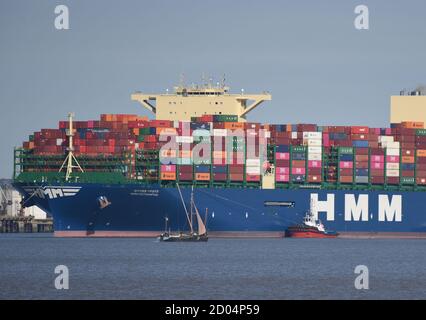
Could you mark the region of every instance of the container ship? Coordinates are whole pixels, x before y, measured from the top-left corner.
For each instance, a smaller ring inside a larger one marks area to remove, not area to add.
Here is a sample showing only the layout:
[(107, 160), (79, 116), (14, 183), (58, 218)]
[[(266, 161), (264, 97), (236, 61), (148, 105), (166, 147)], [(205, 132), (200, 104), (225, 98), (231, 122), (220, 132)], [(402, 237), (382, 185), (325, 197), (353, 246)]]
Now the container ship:
[(200, 212), (208, 211), (207, 226), (210, 237), (283, 237), (289, 226), (302, 222), (305, 212), (309, 211), (342, 237), (426, 237), (426, 210), (424, 204), (426, 192), (426, 130), (423, 123), (426, 118), (426, 96), (420, 90), (391, 97), (391, 125), (385, 128), (373, 128), (366, 126), (322, 126), (307, 123), (291, 124), (264, 124), (247, 121), (247, 115), (265, 101), (272, 100), (268, 91), (260, 94), (230, 93), (228, 87), (222, 83), (217, 85), (177, 86), (172, 93), (158, 94), (133, 93), (130, 97), (155, 114), (153, 118), (124, 114), (102, 114), (97, 121), (75, 121), (72, 114), (55, 129), (43, 129), (33, 134), (22, 146), (14, 150), (14, 185), (23, 196), (22, 204), (27, 207), (37, 206), (53, 216), (55, 235), (61, 237), (156, 237), (162, 233), (165, 219), (174, 230), (187, 230), (183, 202), (189, 203), (192, 192)]

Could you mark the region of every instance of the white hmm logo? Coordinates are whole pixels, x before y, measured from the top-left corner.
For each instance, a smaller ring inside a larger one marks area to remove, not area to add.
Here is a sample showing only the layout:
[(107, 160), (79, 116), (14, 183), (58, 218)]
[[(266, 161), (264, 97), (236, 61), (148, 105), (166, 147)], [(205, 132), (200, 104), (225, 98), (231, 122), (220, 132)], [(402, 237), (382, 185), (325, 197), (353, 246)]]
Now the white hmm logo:
[(45, 187), (41, 188), (31, 187), (25, 187), (24, 190), (31, 195), (37, 196), (38, 197), (44, 200), (47, 196), (50, 199), (54, 199), (64, 197), (69, 197), (74, 196), (80, 191), (81, 187), (57, 187), (54, 186), (50, 187)]
[(54, 269), (55, 274), (60, 274), (55, 278), (54, 285), (57, 290), (68, 290), (69, 288), (69, 270), (67, 266), (63, 265), (59, 265)]
[(355, 18), (354, 23), (354, 25), (357, 30), (368, 30), (369, 28), (369, 10), (367, 6), (365, 5), (359, 5), (355, 8), (354, 12), (359, 15)]
[(69, 30), (69, 10), (67, 6), (65, 5), (59, 5), (55, 7), (54, 13), (57, 14), (54, 21), (55, 28), (58, 30)]
[(355, 280), (354, 285), (356, 289), (361, 290), (368, 290), (369, 288), (369, 271), (367, 266), (363, 265), (359, 265), (355, 267), (354, 273), (359, 275), (355, 278)]
[[(357, 201), (354, 194), (345, 194), (344, 209), (344, 217), (345, 221), (369, 221), (369, 194), (360, 194)], [(402, 195), (392, 195), (389, 201), (389, 195), (378, 195), (378, 210), (377, 214), (379, 222), (402, 222)], [(327, 194), (327, 200), (318, 200), (319, 196), (316, 192), (310, 195), (312, 203), (312, 211), (317, 220), (320, 212), (326, 212), (326, 221), (335, 221), (335, 194)]]

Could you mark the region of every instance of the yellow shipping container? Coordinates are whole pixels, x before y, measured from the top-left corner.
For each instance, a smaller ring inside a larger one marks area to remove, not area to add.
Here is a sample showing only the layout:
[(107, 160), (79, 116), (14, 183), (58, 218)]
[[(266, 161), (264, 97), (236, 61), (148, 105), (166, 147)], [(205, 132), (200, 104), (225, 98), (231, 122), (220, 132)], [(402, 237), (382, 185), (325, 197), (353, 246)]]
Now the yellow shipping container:
[(426, 150), (419, 149), (418, 151), (417, 149), (417, 157), (426, 157)]
[(402, 163), (414, 163), (415, 161), (415, 160), (414, 156), (402, 156)]
[(196, 180), (203, 181), (209, 181), (210, 179), (210, 173), (196, 173)]

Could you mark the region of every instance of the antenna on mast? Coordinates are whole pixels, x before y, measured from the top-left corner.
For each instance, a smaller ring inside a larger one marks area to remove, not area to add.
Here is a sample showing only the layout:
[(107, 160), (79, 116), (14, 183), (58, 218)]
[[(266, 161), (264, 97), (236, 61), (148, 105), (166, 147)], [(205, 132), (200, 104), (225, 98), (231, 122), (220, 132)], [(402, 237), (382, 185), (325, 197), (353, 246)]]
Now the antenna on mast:
[(186, 74), (182, 73), (180, 75), (179, 85), (181, 88), (185, 87), (185, 75)]
[[(69, 112), (68, 116), (69, 122), (69, 128), (66, 133), (67, 134), (69, 143), (68, 148), (68, 154), (61, 167), (59, 170), (60, 173), (66, 166), (66, 173), (65, 180), (68, 181), (72, 174), (73, 170), (74, 169), (78, 169), (82, 172), (84, 172), (74, 155), (73, 153), (74, 149), (73, 144), (73, 138), (74, 134), (73, 129), (73, 120), (74, 114)], [(75, 166), (74, 164), (75, 161)]]

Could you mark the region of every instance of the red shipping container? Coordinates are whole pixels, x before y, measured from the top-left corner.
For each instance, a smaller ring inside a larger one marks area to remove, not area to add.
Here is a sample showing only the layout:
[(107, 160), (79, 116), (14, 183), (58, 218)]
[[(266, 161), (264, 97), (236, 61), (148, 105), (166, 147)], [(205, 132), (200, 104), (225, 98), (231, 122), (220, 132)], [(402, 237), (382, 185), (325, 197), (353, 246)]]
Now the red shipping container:
[(176, 172), (176, 165), (161, 165), (161, 172)]
[(305, 168), (303, 167), (293, 167), (291, 171), (291, 172), (293, 175), (297, 175), (302, 174), (300, 175), (305, 175)]
[[(295, 168), (305, 168), (306, 166), (306, 161), (304, 160), (293, 160), (292, 163), (292, 167)], [(277, 165), (278, 167), (278, 164)]]
[(340, 176), (339, 182), (340, 181), (342, 183), (353, 183), (353, 177), (351, 176)]
[(322, 180), (321, 176), (317, 175), (308, 175), (308, 179), (307, 179), (309, 183), (318, 183), (322, 182)]
[(289, 167), (290, 165), (290, 160), (276, 160), (276, 166), (279, 167)]
[(280, 174), (276, 174), (275, 178), (276, 182), (289, 182), (289, 175)]
[(179, 168), (179, 172), (188, 173), (192, 173), (193, 171), (193, 166), (191, 165), (180, 165)]
[(243, 181), (244, 177), (244, 174), (242, 173), (230, 173), (229, 177), (231, 181), (236, 181), (238, 182)]
[(213, 173), (213, 180), (218, 181), (226, 181), (227, 179), (227, 174), (225, 173)]
[(322, 162), (317, 160), (308, 160), (308, 168), (321, 168), (322, 166)]
[(340, 168), (353, 168), (353, 162), (351, 161), (340, 161)]
[(383, 170), (384, 168), (384, 163), (382, 162), (372, 162), (370, 163), (370, 167), (372, 170), (376, 169)]
[(421, 172), (419, 169), (416, 173), (417, 177), (426, 178), (426, 171), (424, 168)]
[(244, 165), (235, 164), (233, 165), (229, 165), (228, 170), (229, 173), (243, 174), (244, 172)]
[(260, 175), (247, 174), (246, 177), (246, 181), (251, 182), (256, 182), (260, 181)]
[(357, 161), (355, 164), (355, 168), (360, 169), (366, 169), (370, 166), (369, 165), (368, 161), (364, 161), (364, 162)]
[(384, 176), (371, 176), (370, 178), (370, 182), (373, 184), (378, 184), (383, 185), (385, 182)]
[(399, 178), (400, 177), (386, 177), (386, 181), (388, 185), (389, 184), (396, 185), (400, 183)]
[(277, 152), (276, 155), (276, 159), (279, 160), (286, 160), (290, 159), (290, 154), (288, 153), (283, 153)]
[(369, 138), (369, 134), (367, 133), (363, 134), (351, 134), (350, 139), (353, 140), (361, 140), (365, 141), (370, 140)]
[(399, 156), (386, 156), (386, 162), (395, 163), (399, 163)]
[(340, 175), (343, 176), (352, 176), (353, 174), (353, 169), (340, 169)]
[(417, 172), (417, 176), (419, 173), (419, 171), (426, 171), (426, 164), (421, 164), (417, 163), (416, 166)]
[(352, 126), (351, 129), (351, 133), (356, 134), (365, 134), (369, 133), (369, 127), (363, 126)]
[(382, 155), (371, 155), (370, 158), (371, 162), (382, 162), (383, 164), (384, 160), (384, 156)]
[(370, 172), (371, 176), (384, 176), (384, 169), (371, 169)]
[(401, 172), (401, 176), (406, 177), (414, 177), (414, 171), (408, 170), (402, 170)]
[(193, 175), (191, 171), (191, 173), (185, 172), (179, 172), (179, 180), (184, 181), (192, 181), (193, 179)]
[(322, 168), (308, 168), (308, 175), (321, 175), (322, 173)]
[(355, 153), (357, 156), (360, 155), (368, 155), (369, 153), (369, 148), (365, 148), (359, 147), (360, 148), (355, 148)]
[(419, 185), (426, 185), (426, 177), (417, 177), (416, 180), (416, 184)]
[(369, 156), (367, 155), (358, 155), (358, 153), (355, 157), (355, 161), (358, 162), (368, 162), (369, 158)]
[(278, 174), (284, 174), (288, 175), (290, 172), (288, 167), (276, 167), (275, 171), (277, 175)]

